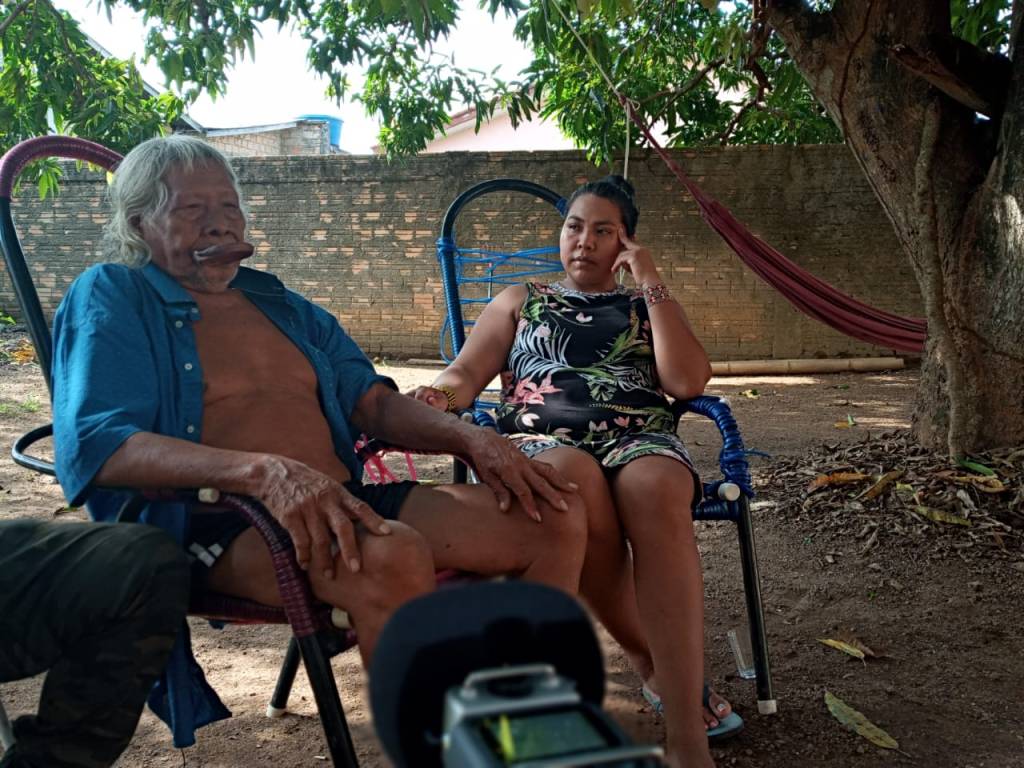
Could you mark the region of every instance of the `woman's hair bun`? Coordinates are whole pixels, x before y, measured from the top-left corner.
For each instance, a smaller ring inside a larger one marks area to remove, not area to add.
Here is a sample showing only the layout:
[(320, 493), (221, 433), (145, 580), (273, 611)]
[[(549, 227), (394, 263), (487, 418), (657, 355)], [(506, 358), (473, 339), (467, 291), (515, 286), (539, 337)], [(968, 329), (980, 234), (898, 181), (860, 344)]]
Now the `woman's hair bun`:
[(635, 190), (632, 184), (623, 176), (613, 174), (605, 177), (601, 180), (620, 189), (631, 201), (635, 201)]

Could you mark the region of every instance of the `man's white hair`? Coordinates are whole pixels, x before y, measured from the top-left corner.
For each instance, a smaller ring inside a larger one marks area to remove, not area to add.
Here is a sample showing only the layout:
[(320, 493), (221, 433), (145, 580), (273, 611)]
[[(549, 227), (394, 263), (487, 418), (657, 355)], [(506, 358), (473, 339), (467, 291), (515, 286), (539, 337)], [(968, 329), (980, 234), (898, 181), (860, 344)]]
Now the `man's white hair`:
[(161, 212), (168, 203), (170, 192), (164, 178), (170, 170), (178, 168), (189, 170), (198, 165), (214, 164), (223, 167), (241, 201), (241, 194), (236, 176), (227, 158), (217, 149), (197, 137), (181, 134), (174, 134), (147, 140), (130, 151), (117, 166), (108, 193), (113, 215), (104, 230), (103, 243), (104, 256), (109, 260), (140, 268), (149, 262), (151, 253), (139, 230), (140, 222)]

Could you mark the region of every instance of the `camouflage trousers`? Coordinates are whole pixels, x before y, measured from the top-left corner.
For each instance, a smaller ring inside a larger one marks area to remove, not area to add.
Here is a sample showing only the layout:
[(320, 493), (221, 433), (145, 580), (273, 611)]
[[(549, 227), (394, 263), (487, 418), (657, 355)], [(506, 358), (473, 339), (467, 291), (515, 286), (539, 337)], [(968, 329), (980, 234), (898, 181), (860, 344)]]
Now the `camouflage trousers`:
[(95, 768), (112, 765), (131, 740), (152, 684), (163, 669), (187, 608), (189, 585), (188, 565), (184, 552), (163, 532), (150, 526), (131, 524), (62, 523), (19, 520), (0, 522), (0, 683), (47, 672), (36, 716), (20, 716), (13, 724), (16, 743), (0, 760), (0, 768)]

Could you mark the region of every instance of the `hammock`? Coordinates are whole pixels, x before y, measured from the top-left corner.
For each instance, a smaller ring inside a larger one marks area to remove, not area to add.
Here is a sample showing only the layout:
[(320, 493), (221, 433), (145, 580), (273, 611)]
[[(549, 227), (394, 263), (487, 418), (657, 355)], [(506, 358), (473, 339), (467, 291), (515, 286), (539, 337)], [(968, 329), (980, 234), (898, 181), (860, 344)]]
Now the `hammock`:
[(915, 353), (923, 352), (927, 335), (927, 327), (925, 318), (906, 317), (883, 311), (865, 304), (831, 286), (800, 267), (747, 230), (725, 207), (705, 193), (682, 169), (655, 140), (648, 127), (629, 105), (625, 98), (620, 96), (629, 117), (637, 126), (655, 151), (695, 199), (707, 224), (717, 232), (752, 271), (777, 290), (800, 311), (853, 338), (892, 349)]

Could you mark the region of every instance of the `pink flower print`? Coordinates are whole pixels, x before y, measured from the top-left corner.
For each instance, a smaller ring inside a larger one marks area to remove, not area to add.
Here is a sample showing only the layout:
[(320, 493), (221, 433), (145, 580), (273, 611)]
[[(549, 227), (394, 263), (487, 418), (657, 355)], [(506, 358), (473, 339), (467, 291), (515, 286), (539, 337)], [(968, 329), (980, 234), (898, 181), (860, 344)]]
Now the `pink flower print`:
[(627, 415), (622, 417), (618, 417), (613, 420), (616, 425), (623, 428), (629, 427), (630, 419)]
[(583, 314), (581, 311), (575, 318), (577, 322), (584, 323), (589, 323), (594, 317)]
[(534, 427), (539, 415), (532, 413), (524, 413), (519, 416), (518, 420), (526, 427), (530, 429)]
[(591, 432), (600, 432), (607, 431), (608, 429), (607, 421), (603, 421), (596, 425), (593, 421), (589, 421), (588, 428)]
[(537, 327), (535, 331), (535, 335), (540, 338), (545, 339), (550, 338), (551, 334), (551, 330), (546, 322)]
[(543, 395), (562, 391), (552, 386), (550, 373), (537, 385), (529, 378), (523, 379), (518, 382), (512, 395), (508, 402), (514, 404), (537, 405), (544, 405), (545, 401)]

